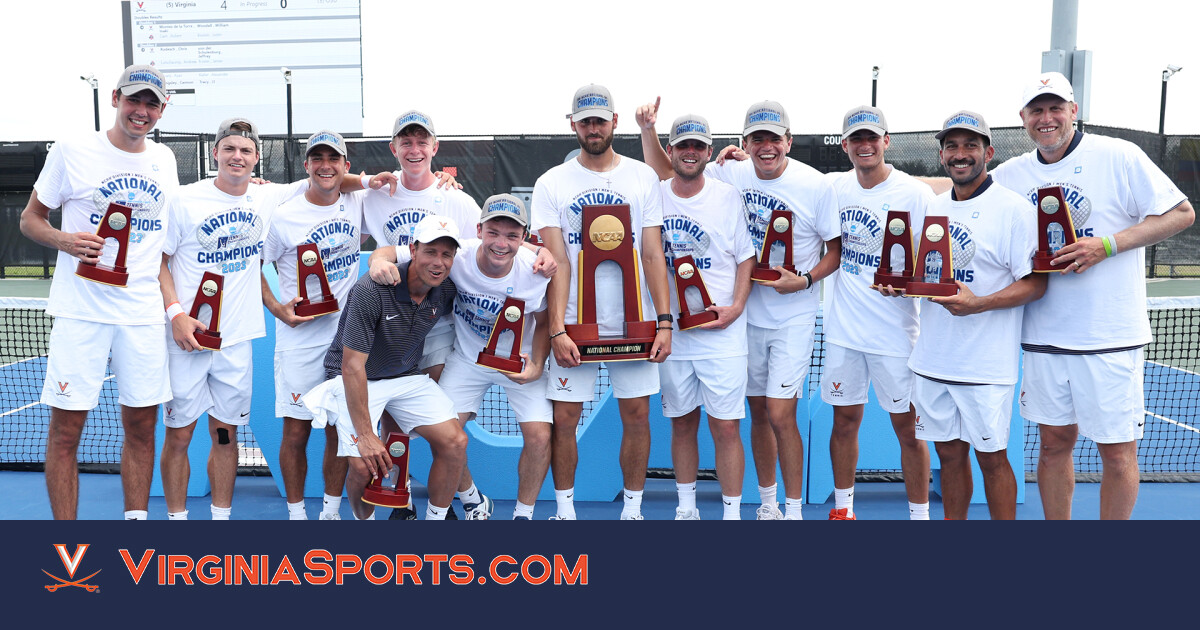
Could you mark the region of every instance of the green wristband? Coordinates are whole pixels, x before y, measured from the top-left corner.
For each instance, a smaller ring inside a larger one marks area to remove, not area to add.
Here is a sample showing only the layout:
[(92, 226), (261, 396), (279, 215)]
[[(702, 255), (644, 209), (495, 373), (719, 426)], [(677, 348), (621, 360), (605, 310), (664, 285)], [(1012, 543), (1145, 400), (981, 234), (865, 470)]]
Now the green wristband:
[(1106, 253), (1106, 257), (1112, 257), (1115, 253), (1114, 248), (1109, 236), (1103, 236), (1102, 240)]

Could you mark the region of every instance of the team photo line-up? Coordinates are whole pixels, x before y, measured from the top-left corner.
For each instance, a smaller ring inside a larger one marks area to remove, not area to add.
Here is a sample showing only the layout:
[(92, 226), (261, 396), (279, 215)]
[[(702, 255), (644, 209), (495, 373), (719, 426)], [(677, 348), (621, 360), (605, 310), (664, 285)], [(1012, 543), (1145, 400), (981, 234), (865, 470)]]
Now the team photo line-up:
[[(41, 401), (51, 408), (44, 473), (54, 519), (77, 517), (79, 440), (109, 366), (116, 378), (124, 437), (120, 466), (126, 519), (147, 519), (159, 405), (166, 428), (160, 470), (169, 519), (187, 519), (188, 449), (199, 418), (207, 414), (212, 519), (229, 519), (237, 470), (237, 430), (250, 421), (253, 340), (266, 334), (263, 307), (274, 316), (275, 415), (283, 421), (279, 466), (289, 519), (305, 519), (306, 446), (313, 428), (325, 430), (323, 520), (339, 520), (343, 490), (355, 519), (374, 519), (376, 506), (391, 507), (390, 519), (417, 519), (406, 470), (409, 435), (425, 438), (432, 454), (424, 519), (458, 518), (452, 503), (457, 493), (466, 520), (489, 519), (495, 504), (477, 486), (467, 463), (468, 423), (493, 384), (503, 388), (523, 436), (514, 519), (530, 519), (548, 473), (555, 489), (555, 520), (573, 520), (579, 420), (605, 365), (621, 421), (622, 520), (639, 520), (650, 451), (650, 396), (661, 393), (678, 493), (677, 520), (697, 520), (698, 432), (704, 407), (726, 519), (740, 519), (746, 457), (738, 425), (750, 409), (750, 452), (759, 482), (758, 520), (801, 520), (804, 447), (796, 409), (809, 369), (823, 280), (826, 358), (818, 389), (834, 412), (830, 450), (835, 488), (831, 520), (852, 520), (858, 433), (871, 387), (898, 439), (910, 518), (929, 519), (930, 441), (940, 460), (944, 518), (965, 520), (972, 492), (971, 450), (979, 464), (991, 518), (1015, 519), (1018, 482), (1005, 454), (1019, 373), (1019, 410), (1039, 431), (1038, 487), (1046, 519), (1070, 519), (1074, 486), (1073, 448), (1080, 434), (1096, 442), (1102, 462), (1100, 518), (1129, 519), (1138, 494), (1137, 440), (1143, 435), (1143, 346), (1150, 342), (1142, 250), (1192, 225), (1195, 211), (1183, 193), (1133, 143), (1078, 131), (1073, 86), (1058, 72), (1029, 77), (1018, 114), (1036, 149), (988, 170), (994, 151), (984, 117), (966, 109), (949, 115), (935, 139), (945, 178), (914, 178), (887, 164), (888, 125), (878, 107), (854, 106), (844, 116), (841, 144), (854, 169), (826, 175), (792, 158), (789, 115), (777, 101), (756, 102), (746, 110), (741, 143), (714, 154), (708, 120), (690, 113), (671, 122), (665, 148), (656, 133), (659, 99), (636, 109), (645, 162), (619, 155), (611, 147), (618, 119), (609, 90), (593, 83), (576, 91), (566, 118), (582, 150), (537, 178), (530, 203), (499, 193), (479, 205), (452, 179), (430, 168), (439, 147), (432, 118), (415, 110), (396, 117), (390, 146), (399, 166), (392, 172), (353, 174), (341, 135), (321, 130), (307, 139), (304, 181), (278, 185), (253, 178), (260, 157), (257, 127), (242, 117), (221, 122), (211, 149), (217, 177), (180, 187), (173, 152), (147, 137), (167, 110), (167, 79), (153, 66), (129, 66), (112, 92), (113, 127), (52, 146), (20, 222), (24, 236), (59, 251), (46, 312), (55, 317)], [(360, 277), (360, 248), (370, 235), (378, 243)], [(260, 270), (275, 265), (278, 295)], [(48, 217), (61, 207), (61, 231)]]

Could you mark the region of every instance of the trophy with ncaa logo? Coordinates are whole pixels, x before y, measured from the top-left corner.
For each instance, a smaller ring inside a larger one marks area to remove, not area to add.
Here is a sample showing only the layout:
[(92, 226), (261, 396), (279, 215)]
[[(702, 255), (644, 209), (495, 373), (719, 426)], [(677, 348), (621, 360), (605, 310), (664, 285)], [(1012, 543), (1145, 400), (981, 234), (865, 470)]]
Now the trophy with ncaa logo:
[(777, 243), (782, 243), (784, 248), (783, 262), (780, 266), (792, 273), (796, 271), (793, 262), (792, 211), (784, 209), (773, 211), (768, 222), (759, 258), (751, 274), (751, 280), (762, 282), (778, 280), (781, 276), (779, 272), (773, 269), (770, 263), (770, 256), (773, 246)]
[[(506, 373), (519, 373), (523, 370), (524, 362), (520, 355), (520, 351), (523, 337), (524, 317), (524, 301), (513, 298), (507, 297), (498, 315), (485, 349), (478, 354), (476, 364)], [(497, 356), (497, 348), (501, 335), (506, 331), (513, 331), (512, 347), (508, 357)]]
[(113, 266), (81, 261), (75, 271), (76, 275), (88, 280), (118, 287), (126, 287), (129, 277), (126, 266), (126, 260), (130, 234), (132, 209), (116, 203), (110, 203), (100, 222), (96, 235), (104, 239), (113, 238), (118, 246)]
[(192, 319), (198, 319), (202, 305), (209, 305), (211, 312), (206, 331), (195, 331), (193, 335), (200, 346), (210, 350), (219, 351), (221, 347), (221, 337), (219, 329), (220, 314), (223, 290), (223, 275), (207, 271), (203, 275), (189, 315)]
[(916, 276), (908, 281), (905, 294), (910, 297), (946, 297), (955, 295), (959, 292), (953, 277), (951, 245), (948, 229), (948, 218), (944, 216), (926, 217), (917, 257), (922, 273), (919, 281)]
[(698, 290), (703, 309), (713, 305), (710, 295), (692, 256), (688, 255), (674, 259), (675, 279), (680, 316), (678, 322), (680, 330), (687, 330), (718, 319), (718, 314), (712, 311), (704, 310), (694, 313), (690, 310), (685, 297), (685, 291), (690, 287), (694, 287)]
[(1057, 265), (1051, 264), (1051, 260), (1056, 257), (1059, 249), (1076, 242), (1076, 236), (1068, 204), (1066, 203), (1061, 186), (1053, 186), (1038, 189), (1037, 194), (1038, 237), (1039, 245), (1032, 259), (1032, 271), (1046, 273), (1065, 269), (1069, 263), (1063, 262)]
[(405, 507), (410, 504), (411, 499), (407, 484), (409, 465), (409, 435), (393, 432), (388, 435), (385, 445), (389, 457), (398, 470), (394, 487), (383, 486), (383, 477), (373, 477), (364, 489), (362, 498), (364, 502), (378, 506), (396, 508)]
[[(873, 286), (889, 286), (898, 291), (904, 291), (907, 284), (914, 274), (914, 256), (909, 213), (905, 211), (888, 211), (887, 220), (883, 242), (880, 262), (874, 277)], [(902, 248), (904, 258), (903, 271), (899, 274), (895, 273), (892, 261), (892, 251), (897, 244)]]
[[(566, 324), (565, 331), (579, 349), (582, 361), (607, 361), (649, 359), (656, 332), (657, 321), (642, 321), (640, 278), (637, 261), (637, 254), (630, 236), (631, 227), (630, 206), (626, 204), (613, 205), (591, 205), (582, 207), (583, 241), (579, 255), (578, 314), (579, 324)], [(597, 318), (595, 277), (598, 266), (605, 261), (613, 261), (622, 271), (624, 318), (624, 336), (613, 338), (600, 336)]]
[[(302, 317), (314, 317), (339, 311), (339, 306), (327, 279), (317, 245), (313, 243), (306, 243), (299, 246), (297, 251), (298, 263), (297, 285), (298, 294), (301, 299), (294, 307), (295, 314)], [(308, 293), (307, 280), (314, 276), (318, 279), (321, 293), (320, 299), (314, 301), (309, 298)]]

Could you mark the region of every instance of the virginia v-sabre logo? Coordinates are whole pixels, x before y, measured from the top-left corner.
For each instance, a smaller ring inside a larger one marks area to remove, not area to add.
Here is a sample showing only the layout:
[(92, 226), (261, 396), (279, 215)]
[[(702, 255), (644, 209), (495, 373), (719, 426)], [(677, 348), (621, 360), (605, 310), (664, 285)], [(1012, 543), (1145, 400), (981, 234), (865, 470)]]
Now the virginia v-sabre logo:
[(50, 592), (69, 586), (79, 587), (89, 592), (99, 592), (99, 585), (85, 583), (101, 571), (98, 570), (76, 581), (74, 577), (81, 564), (90, 544), (77, 544), (72, 554), (68, 552), (65, 544), (52, 544), (67, 572), (69, 580), (60, 578), (43, 569), (43, 573), (57, 581), (57, 583), (45, 585), (46, 590)]

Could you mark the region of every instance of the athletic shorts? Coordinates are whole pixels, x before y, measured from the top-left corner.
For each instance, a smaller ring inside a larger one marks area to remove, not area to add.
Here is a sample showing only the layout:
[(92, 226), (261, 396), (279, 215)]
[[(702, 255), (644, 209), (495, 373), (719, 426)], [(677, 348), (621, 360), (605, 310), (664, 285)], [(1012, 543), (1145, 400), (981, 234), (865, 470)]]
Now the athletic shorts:
[(747, 377), (747, 357), (743, 355), (716, 359), (674, 360), (669, 358), (659, 366), (662, 390), (662, 399), (663, 416), (670, 418), (682, 417), (702, 404), (709, 417), (727, 420), (742, 419), (745, 415), (745, 397)]
[(1143, 348), (1102, 354), (1068, 355), (1028, 352), (1024, 353), (1024, 368), (1020, 403), (1021, 415), (1029, 421), (1052, 426), (1078, 425), (1079, 433), (1098, 443), (1125, 443), (1142, 438), (1145, 420), (1143, 381), (1144, 377)]
[(170, 384), (167, 377), (167, 357), (165, 324), (127, 325), (100, 323), (58, 316), (54, 322), (50, 336), (46, 375), (40, 401), (50, 407), (67, 410), (86, 411), (96, 407), (106, 375), (106, 367), (110, 367), (116, 379), (119, 404), (135, 408), (155, 406), (171, 399)]
[(164, 405), (164, 425), (171, 428), (179, 428), (189, 426), (205, 413), (222, 422), (232, 425), (246, 425), (249, 420), (253, 376), (252, 365), (252, 342), (244, 341), (223, 348), (219, 351), (168, 352), (172, 399)]
[(446, 363), (446, 367), (439, 381), (439, 385), (452, 402), (456, 413), (477, 413), (488, 389), (494, 385), (503, 388), (508, 401), (515, 413), (518, 422), (553, 422), (552, 404), (546, 397), (547, 375), (544, 371), (540, 379), (523, 385), (515, 383), (501, 372), (477, 365), (459, 353), (452, 353)]
[[(417, 428), (457, 420), (452, 403), (435, 382), (425, 374), (370, 381), (367, 384), (368, 407), (373, 431), (378, 436), (381, 415), (386, 409), (403, 433), (410, 434)], [(313, 428), (317, 429), (332, 425), (336, 427), (339, 438), (338, 456), (359, 457), (356, 432), (347, 407), (342, 376), (322, 382), (301, 397), (313, 418)]]
[(287, 417), (303, 420), (310, 420), (314, 417), (301, 401), (303, 394), (325, 381), (324, 357), (328, 351), (328, 345), (278, 351), (274, 353), (275, 411), (277, 417)]
[(748, 372), (747, 395), (782, 399), (803, 398), (802, 385), (809, 373), (814, 339), (815, 324), (800, 324), (777, 329), (769, 329), (747, 324), (748, 348)]
[[(600, 362), (585, 362), (576, 367), (566, 368), (559, 366), (556, 360), (552, 357), (548, 360), (546, 396), (552, 401), (569, 402), (588, 402), (593, 400), (600, 367)], [(621, 399), (633, 399), (652, 395), (660, 391), (659, 370), (657, 364), (644, 360), (618, 361), (605, 363), (609, 376), (614, 397)]]
[(916, 438), (930, 442), (966, 441), (978, 452), (996, 452), (1007, 448), (1010, 431), (1014, 386), (990, 384), (976, 385), (954, 385), (941, 383), (918, 376), (914, 379), (913, 402), (918, 416), (916, 424)]
[(417, 367), (422, 370), (435, 366), (445, 364), (453, 349), (455, 338), (454, 328), (450, 327), (443, 333), (435, 335), (428, 335), (425, 339), (423, 353)]
[(868, 401), (868, 387), (873, 386), (880, 406), (889, 413), (903, 413), (908, 412), (915, 375), (907, 365), (908, 358), (888, 356), (859, 351), (828, 342), (825, 347), (825, 359), (821, 381), (821, 399), (832, 406), (848, 406), (864, 404)]

